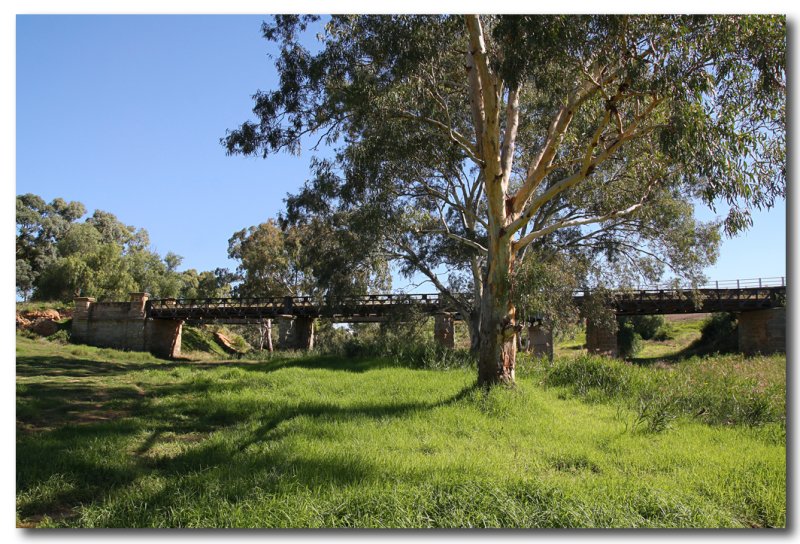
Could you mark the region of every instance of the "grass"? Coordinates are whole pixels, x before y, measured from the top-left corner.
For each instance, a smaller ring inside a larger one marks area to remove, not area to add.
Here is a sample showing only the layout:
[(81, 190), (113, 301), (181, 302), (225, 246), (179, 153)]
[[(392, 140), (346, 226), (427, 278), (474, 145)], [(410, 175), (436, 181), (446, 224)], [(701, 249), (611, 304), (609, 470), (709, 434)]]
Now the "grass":
[[(786, 481), (785, 425), (779, 416), (754, 425), (706, 420), (681, 412), (657, 433), (636, 424), (641, 411), (621, 400), (630, 395), (606, 379), (603, 387), (575, 387), (579, 377), (552, 384), (554, 366), (528, 362), (514, 389), (476, 390), (473, 368), (409, 369), (383, 358), (275, 357), (265, 362), (167, 362), (145, 354), (58, 344), (17, 336), (17, 524), (30, 527), (785, 527)], [(672, 368), (626, 366), (632, 373), (686, 376), (684, 393), (702, 395), (701, 376), (714, 380), (733, 363), (735, 379), (777, 382), (785, 379), (776, 360), (714, 361), (710, 370), (700, 361)], [(607, 373), (624, 377), (624, 371), (612, 365)]]
[(74, 309), (74, 302), (54, 301), (30, 301), (26, 302), (16, 302), (16, 312), (22, 313), (26, 312), (53, 309), (62, 314), (67, 313), (71, 315), (71, 313)]
[(663, 340), (655, 340), (643, 341), (643, 348), (637, 355), (637, 360), (653, 360), (666, 357), (668, 358), (686, 351), (701, 337), (701, 329), (705, 321), (706, 317), (701, 317), (692, 319), (674, 319), (667, 322), (666, 327), (669, 333), (667, 338)]

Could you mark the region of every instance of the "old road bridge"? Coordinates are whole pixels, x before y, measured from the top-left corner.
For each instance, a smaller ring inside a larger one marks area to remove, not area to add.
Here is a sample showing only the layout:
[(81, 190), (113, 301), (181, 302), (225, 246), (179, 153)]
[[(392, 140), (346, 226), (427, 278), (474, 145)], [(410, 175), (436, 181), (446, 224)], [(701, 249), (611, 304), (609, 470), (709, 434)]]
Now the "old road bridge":
[[(296, 349), (313, 349), (315, 319), (328, 319), (338, 322), (360, 322), (383, 321), (405, 309), (414, 309), (416, 314), (435, 316), (435, 338), (444, 345), (453, 347), (454, 321), (462, 318), (451, 299), (441, 294), (383, 294), (322, 298), (299, 296), (248, 298), (178, 299), (149, 299), (148, 293), (132, 293), (129, 302), (97, 302), (91, 297), (76, 297), (73, 319), (73, 339), (87, 344), (133, 350), (150, 351), (161, 356), (174, 357), (180, 354), (182, 323), (254, 323), (267, 319), (277, 320), (279, 327), (279, 346)], [(746, 353), (785, 352), (785, 311), (786, 289), (784, 277), (716, 282), (692, 288), (659, 287), (613, 291), (606, 300), (618, 316), (718, 312), (736, 312), (739, 316), (739, 349)], [(587, 347), (591, 352), (617, 355), (616, 334), (589, 321), (587, 325)], [(552, 354), (552, 334), (539, 322), (528, 323), (528, 347), (541, 354)], [(592, 293), (580, 291), (574, 293), (574, 302), (580, 306)]]

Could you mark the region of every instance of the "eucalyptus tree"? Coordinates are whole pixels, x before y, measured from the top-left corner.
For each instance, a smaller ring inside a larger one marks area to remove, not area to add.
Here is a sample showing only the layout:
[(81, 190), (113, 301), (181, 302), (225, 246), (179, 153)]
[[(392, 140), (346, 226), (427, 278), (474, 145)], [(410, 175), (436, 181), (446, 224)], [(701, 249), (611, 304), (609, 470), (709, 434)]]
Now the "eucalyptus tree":
[(228, 257), (239, 261), (235, 275), (236, 284), (235, 291), (238, 296), (323, 296), (327, 294), (362, 294), (374, 289), (385, 289), (388, 278), (386, 263), (377, 259), (365, 265), (364, 261), (371, 257), (349, 245), (359, 240), (348, 239), (348, 232), (337, 230), (335, 224), (312, 220), (300, 226), (284, 225), (283, 229), (277, 221), (271, 219), (261, 224), (237, 231), (229, 240)]
[(27, 299), (34, 290), (41, 273), (58, 258), (57, 243), (73, 222), (85, 214), (86, 210), (82, 203), (76, 201), (68, 202), (58, 197), (49, 203), (37, 195), (29, 193), (16, 196), (16, 267), (17, 291)]
[[(785, 17), (769, 16), (466, 16), (334, 16), (328, 21), (316, 53), (303, 46), (304, 32), (315, 17), (279, 16), (262, 28), (265, 37), (280, 44), (278, 89), (254, 95), (256, 122), (247, 121), (222, 139), (229, 153), (266, 155), (280, 151), (299, 152), (302, 140), (313, 133), (326, 143), (339, 145), (343, 183), (329, 184), (323, 175), (302, 199), (311, 203), (314, 193), (331, 193), (338, 208), (354, 195), (379, 209), (383, 205), (393, 235), (434, 233), (475, 252), (481, 268), (473, 281), (480, 292), (479, 384), (513, 383), (518, 323), (515, 277), (525, 263), (582, 250), (614, 265), (635, 254), (646, 256), (630, 263), (642, 273), (657, 276), (659, 266), (672, 266), (676, 274), (691, 277), (716, 256), (716, 225), (700, 225), (691, 218), (691, 202), (729, 206), (723, 229), (732, 235), (750, 225), (749, 209), (769, 207), (785, 194)], [(463, 226), (471, 218), (475, 230)]]

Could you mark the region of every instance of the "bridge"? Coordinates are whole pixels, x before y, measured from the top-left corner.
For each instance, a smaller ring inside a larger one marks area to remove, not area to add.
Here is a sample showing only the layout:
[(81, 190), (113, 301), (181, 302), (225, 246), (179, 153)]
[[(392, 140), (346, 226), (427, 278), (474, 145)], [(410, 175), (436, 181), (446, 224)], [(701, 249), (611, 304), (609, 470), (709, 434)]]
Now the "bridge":
[[(155, 319), (178, 319), (190, 322), (275, 319), (288, 316), (295, 318), (325, 318), (340, 322), (381, 321), (402, 309), (414, 308), (417, 312), (429, 315), (449, 313), (460, 319), (458, 310), (450, 298), (437, 293), (422, 294), (380, 294), (339, 297), (314, 297), (304, 296), (183, 299), (154, 299), (147, 302), (146, 311), (149, 317)], [(786, 286), (768, 284), (765, 280), (760, 280), (761, 286), (742, 285), (741, 280), (738, 287), (663, 288), (612, 291), (610, 304), (617, 315), (639, 315), (720, 312), (735, 312), (773, 308), (785, 305)], [(572, 299), (579, 307), (591, 293), (576, 291)]]
[[(435, 338), (446, 345), (453, 345), (453, 321), (464, 318), (450, 298), (438, 293), (313, 297), (304, 296), (179, 299), (150, 299), (146, 293), (132, 293), (130, 302), (99, 302), (87, 297), (75, 298), (76, 310), (73, 319), (73, 336), (80, 341), (129, 349), (141, 349), (174, 356), (180, 351), (180, 328), (183, 323), (252, 323), (274, 318), (279, 324), (279, 344), (300, 349), (313, 347), (314, 321), (321, 318), (341, 322), (369, 322), (384, 321), (404, 310), (413, 309), (416, 313), (435, 317)], [(786, 291), (785, 278), (759, 278), (712, 283), (693, 287), (664, 285), (607, 292), (604, 300), (619, 316), (719, 312), (737, 312), (740, 316), (740, 344), (744, 340), (744, 351), (773, 351), (785, 345), (785, 318), (771, 311), (785, 307)], [(590, 351), (616, 355), (616, 335), (611, 331), (605, 331), (587, 322), (587, 346)], [(536, 337), (545, 350), (552, 350), (552, 335), (541, 331), (541, 323), (528, 323), (530, 338)], [(576, 291), (573, 295), (573, 302), (580, 307), (588, 297), (598, 296), (598, 292)]]

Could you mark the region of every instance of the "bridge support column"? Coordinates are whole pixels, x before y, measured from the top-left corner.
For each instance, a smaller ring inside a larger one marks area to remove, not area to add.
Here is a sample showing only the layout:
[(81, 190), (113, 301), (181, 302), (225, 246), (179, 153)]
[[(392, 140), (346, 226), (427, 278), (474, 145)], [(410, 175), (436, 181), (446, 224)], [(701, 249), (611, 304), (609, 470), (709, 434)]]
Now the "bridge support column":
[(553, 331), (545, 327), (540, 323), (534, 323), (528, 326), (528, 344), (527, 351), (531, 352), (534, 357), (546, 357), (551, 361), (553, 358)]
[(296, 348), (303, 350), (314, 350), (315, 319), (311, 317), (297, 317), (294, 323), (296, 343)]
[(588, 353), (617, 357), (618, 353), (617, 338), (616, 331), (610, 328), (600, 326), (587, 318), (586, 331), (586, 345)]
[(738, 334), (739, 350), (746, 354), (754, 354), (785, 353), (786, 349), (785, 337), (786, 321), (785, 308), (768, 309), (741, 312), (738, 316)]
[(73, 340), (78, 343), (89, 343), (90, 333), (90, 325), (89, 321), (92, 304), (96, 302), (96, 299), (91, 297), (76, 297), (74, 300), (74, 309), (72, 321), (71, 335)]
[(145, 308), (150, 295), (145, 292), (134, 292), (130, 294), (128, 315), (124, 325), (125, 331), (122, 349), (129, 349), (137, 351), (149, 351), (146, 330), (148, 326)]
[(145, 322), (144, 331), (144, 343), (146, 350), (157, 356), (169, 358), (174, 358), (180, 356), (181, 350), (182, 329), (183, 321), (167, 319), (149, 319)]
[(278, 349), (306, 350), (310, 350), (314, 348), (314, 335), (315, 329), (314, 322), (314, 318), (308, 317), (287, 318), (281, 317), (277, 319), (278, 327)]
[(455, 346), (454, 329), (454, 320), (452, 315), (448, 313), (439, 313), (435, 315), (434, 322), (434, 339), (438, 344), (452, 350)]

